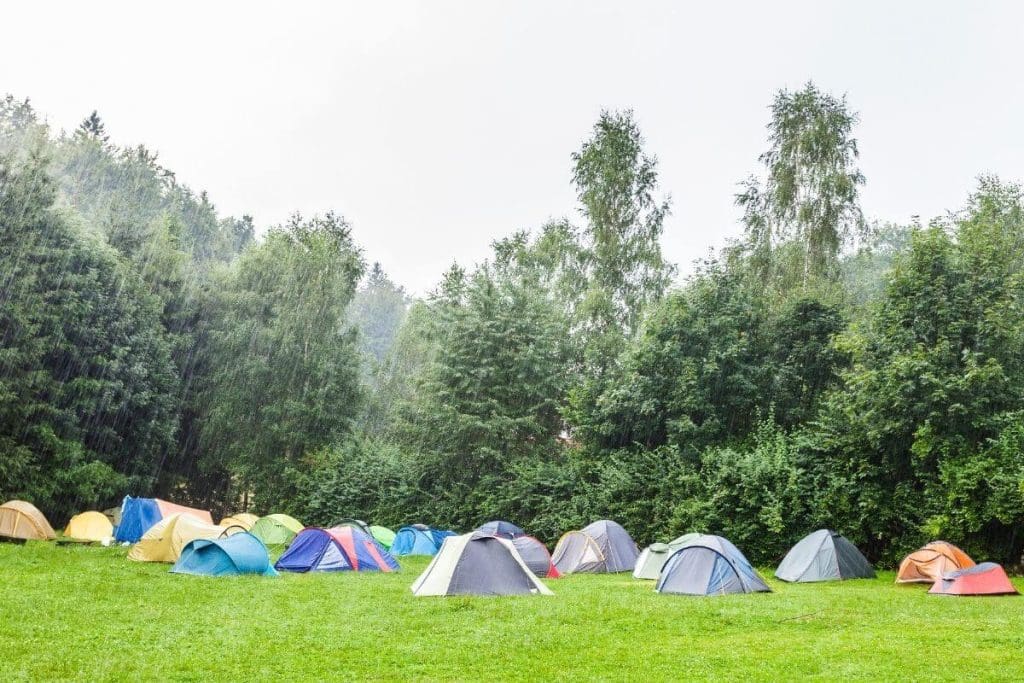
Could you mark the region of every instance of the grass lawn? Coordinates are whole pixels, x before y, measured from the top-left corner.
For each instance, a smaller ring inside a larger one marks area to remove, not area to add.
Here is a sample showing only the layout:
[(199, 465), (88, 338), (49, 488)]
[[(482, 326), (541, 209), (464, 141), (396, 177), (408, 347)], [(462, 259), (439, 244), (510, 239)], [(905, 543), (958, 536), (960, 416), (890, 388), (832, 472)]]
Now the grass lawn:
[(180, 680), (185, 681), (285, 679), (569, 680), (792, 679), (1024, 680), (1024, 597), (966, 598), (927, 596), (924, 587), (894, 586), (892, 572), (876, 579), (842, 583), (790, 585), (770, 580), (775, 594), (698, 598), (654, 594), (651, 584), (623, 575), (574, 576), (547, 582), (555, 597), (477, 598), (413, 598), (408, 589), (427, 559), (406, 559), (399, 574), (326, 574), (214, 579), (168, 574), (168, 565), (130, 563), (124, 549), (28, 543), (22, 546), (0, 543), (0, 680)]

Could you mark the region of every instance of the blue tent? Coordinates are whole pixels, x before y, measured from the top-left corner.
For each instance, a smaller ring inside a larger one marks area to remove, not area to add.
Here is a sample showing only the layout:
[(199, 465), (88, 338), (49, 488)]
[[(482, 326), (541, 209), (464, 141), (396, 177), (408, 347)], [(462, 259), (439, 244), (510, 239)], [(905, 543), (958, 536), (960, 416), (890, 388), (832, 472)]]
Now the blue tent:
[(270, 564), (267, 549), (259, 539), (246, 532), (215, 540), (197, 539), (188, 543), (183, 550), (180, 558), (170, 571), (174, 573), (213, 576), (229, 576), (245, 574), (257, 574), (277, 577), (277, 573)]
[(330, 529), (311, 527), (304, 529), (294, 538), (290, 547), (279, 559), (275, 565), (278, 570), (298, 572), (319, 571), (377, 571), (390, 572), (399, 569), (398, 562), (371, 536), (354, 527), (341, 526)]
[(163, 515), (155, 499), (141, 498), (133, 498), (127, 495), (122, 503), (121, 520), (115, 531), (115, 541), (134, 543), (139, 541), (146, 531), (162, 519)]
[(429, 531), (430, 535), (439, 550), (445, 538), (452, 536), (458, 535), (457, 533), (451, 530), (445, 530), (430, 528)]
[(474, 531), (479, 533), (511, 539), (526, 535), (525, 531), (516, 525), (506, 521), (498, 520), (484, 523)]
[(445, 537), (455, 535), (453, 531), (440, 530), (418, 524), (400, 528), (392, 544), (390, 551), (392, 555), (427, 555), (432, 556), (437, 553)]
[(656, 586), (656, 592), (710, 596), (737, 593), (772, 592), (769, 587), (753, 568), (739, 549), (725, 538), (713, 535), (701, 535), (673, 553), (664, 565)]

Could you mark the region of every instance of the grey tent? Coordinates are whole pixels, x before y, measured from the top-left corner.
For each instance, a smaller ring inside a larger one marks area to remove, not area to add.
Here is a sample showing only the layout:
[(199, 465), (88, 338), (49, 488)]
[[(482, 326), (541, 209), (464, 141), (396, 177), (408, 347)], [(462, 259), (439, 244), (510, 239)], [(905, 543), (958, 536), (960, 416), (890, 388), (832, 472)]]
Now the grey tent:
[(630, 571), (634, 568), (639, 552), (634, 541), (621, 525), (609, 520), (599, 520), (580, 530), (566, 533), (559, 541), (552, 556), (553, 563), (560, 573), (609, 573)]
[(633, 577), (637, 579), (657, 580), (664, 565), (674, 552), (685, 545), (700, 538), (702, 534), (696, 533), (687, 533), (667, 543), (653, 543), (641, 552), (636, 562), (633, 572)]
[(857, 578), (875, 578), (875, 573), (869, 562), (851, 542), (832, 530), (820, 529), (803, 538), (786, 555), (775, 572), (775, 576), (782, 580), (792, 582), (811, 582), (841, 580)]
[(524, 595), (535, 594), (552, 595), (551, 591), (530, 571), (511, 541), (486, 534), (472, 533), (446, 537), (438, 553), (412, 586), (412, 593), (417, 596), (475, 595)]
[(526, 535), (514, 537), (511, 541), (525, 563), (536, 576), (543, 578), (558, 578), (558, 571), (554, 566), (547, 548), (536, 538)]
[(768, 586), (752, 567), (743, 554), (728, 540), (716, 535), (705, 535), (674, 552), (663, 568), (655, 590), (662, 593), (709, 596), (739, 593), (772, 592)]

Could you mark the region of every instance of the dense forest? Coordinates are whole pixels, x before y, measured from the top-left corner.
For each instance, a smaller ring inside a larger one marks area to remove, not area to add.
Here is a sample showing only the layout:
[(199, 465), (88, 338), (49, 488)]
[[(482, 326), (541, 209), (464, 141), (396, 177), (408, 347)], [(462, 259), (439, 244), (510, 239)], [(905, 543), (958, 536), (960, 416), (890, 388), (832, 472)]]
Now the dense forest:
[(361, 250), (342, 215), (295, 216), (259, 235), (251, 217), (221, 217), (207, 194), (189, 189), (148, 148), (115, 145), (95, 111), (73, 132), (53, 131), (27, 101), (0, 98), (0, 499), (30, 499), (58, 524), (81, 509), (110, 507), (126, 495), (154, 495), (224, 511), (288, 512), (312, 525), (354, 516), (393, 526), (419, 521), (465, 530), (494, 517), (512, 520), (547, 541), (597, 518), (616, 518), (643, 544), (695, 530), (725, 534), (759, 563), (779, 558), (793, 542), (822, 525), (842, 531), (875, 561), (890, 562), (935, 536), (956, 542), (978, 558), (1017, 563), (1024, 543), (1024, 405), (1024, 196), (1019, 185), (983, 176), (971, 197), (949, 197), (950, 214), (913, 225), (883, 225), (861, 214), (856, 115), (847, 100), (808, 86), (779, 92), (768, 109), (766, 147), (735, 195), (744, 235), (681, 278), (659, 246), (670, 204), (632, 112), (605, 111), (568, 159), (579, 213), (499, 240), (484, 263), (451, 265), (428, 296), (413, 298)]

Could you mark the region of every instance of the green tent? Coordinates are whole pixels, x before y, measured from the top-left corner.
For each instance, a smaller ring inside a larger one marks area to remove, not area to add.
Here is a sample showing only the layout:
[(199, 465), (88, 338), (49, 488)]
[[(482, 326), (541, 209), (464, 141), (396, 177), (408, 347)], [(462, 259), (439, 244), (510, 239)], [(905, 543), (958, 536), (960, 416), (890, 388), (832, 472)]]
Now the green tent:
[(386, 549), (390, 549), (396, 535), (395, 532), (383, 526), (371, 525), (370, 530), (372, 537)]
[(249, 532), (258, 538), (267, 546), (273, 546), (288, 545), (298, 532), (305, 528), (302, 524), (290, 516), (283, 514), (272, 514), (260, 518), (255, 522)]
[(633, 578), (655, 580), (659, 578), (660, 573), (664, 565), (673, 553), (691, 542), (701, 537), (699, 533), (687, 533), (667, 543), (654, 543), (643, 550), (637, 560), (633, 573)]

